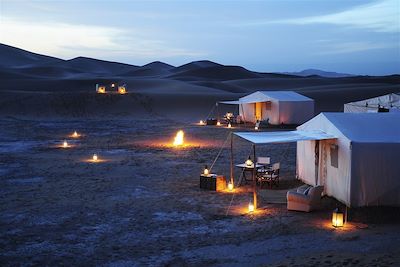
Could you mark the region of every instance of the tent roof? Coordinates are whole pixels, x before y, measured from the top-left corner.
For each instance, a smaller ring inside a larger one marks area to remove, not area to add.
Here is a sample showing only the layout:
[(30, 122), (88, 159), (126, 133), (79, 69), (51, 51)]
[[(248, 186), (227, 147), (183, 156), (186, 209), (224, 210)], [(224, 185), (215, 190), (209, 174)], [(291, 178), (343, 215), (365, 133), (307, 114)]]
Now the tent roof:
[(280, 143), (294, 142), (308, 140), (316, 140), (335, 139), (336, 137), (332, 135), (326, 134), (325, 132), (318, 130), (307, 131), (299, 130), (294, 131), (286, 131), (264, 132), (235, 132), (234, 134), (242, 138), (255, 144)]
[(376, 107), (379, 105), (387, 108), (394, 107), (400, 108), (400, 92), (396, 93), (393, 93), (376, 97), (362, 100), (348, 103), (344, 105), (358, 106), (361, 107), (366, 107), (366, 104), (368, 104), (368, 107)]
[(256, 92), (240, 98), (239, 100), (235, 101), (221, 101), (218, 103), (229, 104), (240, 104), (253, 103), (262, 102), (279, 101), (298, 102), (309, 101), (313, 101), (313, 100), (307, 97), (297, 93), (293, 91), (256, 91)]
[(324, 116), (344, 135), (350, 140), (361, 142), (385, 142), (400, 143), (400, 113), (322, 113), (317, 116)]

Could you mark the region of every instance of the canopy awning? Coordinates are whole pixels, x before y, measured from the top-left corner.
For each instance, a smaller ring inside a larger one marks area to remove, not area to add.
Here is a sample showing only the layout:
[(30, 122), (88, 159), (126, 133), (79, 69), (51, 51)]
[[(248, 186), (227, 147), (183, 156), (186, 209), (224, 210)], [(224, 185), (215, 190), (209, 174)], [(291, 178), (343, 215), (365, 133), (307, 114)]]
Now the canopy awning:
[(336, 139), (337, 137), (326, 133), (322, 131), (315, 130), (311, 131), (298, 130), (294, 131), (287, 131), (265, 132), (235, 132), (234, 134), (252, 143), (257, 144), (280, 143), (284, 143), (301, 141), (310, 140), (317, 140)]
[(226, 104), (231, 104), (238, 105), (243, 103), (238, 100), (234, 101), (220, 101), (217, 103)]

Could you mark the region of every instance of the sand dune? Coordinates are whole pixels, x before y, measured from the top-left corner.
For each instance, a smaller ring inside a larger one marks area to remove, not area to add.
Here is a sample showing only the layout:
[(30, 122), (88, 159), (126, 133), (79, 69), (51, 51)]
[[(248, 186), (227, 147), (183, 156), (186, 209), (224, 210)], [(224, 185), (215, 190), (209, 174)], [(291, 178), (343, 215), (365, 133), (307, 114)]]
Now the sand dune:
[[(314, 75), (305, 77), (279, 73), (263, 73), (251, 71), (239, 66), (226, 66), (207, 60), (191, 62), (177, 67), (158, 61), (141, 66), (137, 66), (82, 57), (66, 60), (40, 55), (5, 45), (0, 45), (0, 54), (2, 58), (0, 69), (0, 96), (2, 100), (1, 115), (27, 115), (39, 113), (43, 116), (56, 116), (72, 114), (66, 106), (67, 113), (55, 107), (54, 95), (60, 94), (71, 107), (75, 103), (89, 103), (87, 111), (76, 114), (95, 116), (97, 114), (113, 116), (123, 114), (134, 115), (138, 105), (142, 111), (152, 110), (165, 115), (172, 114), (176, 117), (180, 115), (185, 119), (189, 109), (191, 116), (202, 117), (219, 100), (234, 99), (257, 90), (295, 90), (316, 100), (316, 112), (325, 111), (341, 111), (344, 103), (397, 91), (400, 80), (400, 75), (394, 75), (381, 77), (361, 76), (329, 78)], [(135, 102), (134, 98), (129, 96), (122, 99), (104, 96), (104, 103), (100, 104), (95, 99), (95, 84), (109, 84), (114, 82), (127, 84), (129, 93), (145, 97), (152, 100), (145, 103)]]

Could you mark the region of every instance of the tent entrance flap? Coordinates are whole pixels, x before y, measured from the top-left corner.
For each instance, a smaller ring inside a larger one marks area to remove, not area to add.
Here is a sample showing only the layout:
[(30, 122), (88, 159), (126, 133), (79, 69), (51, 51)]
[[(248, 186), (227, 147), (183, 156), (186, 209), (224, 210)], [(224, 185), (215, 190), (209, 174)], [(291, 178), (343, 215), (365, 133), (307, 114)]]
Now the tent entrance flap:
[(337, 137), (318, 130), (309, 131), (299, 130), (294, 131), (289, 131), (267, 132), (261, 132), (257, 133), (251, 132), (235, 132), (234, 134), (252, 143), (257, 144), (280, 143), (295, 142), (299, 141), (314, 140), (318, 140), (337, 139)]

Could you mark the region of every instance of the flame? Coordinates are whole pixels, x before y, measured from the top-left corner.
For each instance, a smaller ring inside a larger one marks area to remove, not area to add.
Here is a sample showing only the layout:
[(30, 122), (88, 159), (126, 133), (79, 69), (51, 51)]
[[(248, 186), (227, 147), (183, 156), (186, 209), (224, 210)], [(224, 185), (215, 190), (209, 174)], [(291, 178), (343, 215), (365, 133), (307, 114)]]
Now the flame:
[(184, 142), (184, 132), (181, 130), (179, 130), (176, 135), (174, 139), (173, 145), (176, 146), (182, 146)]

